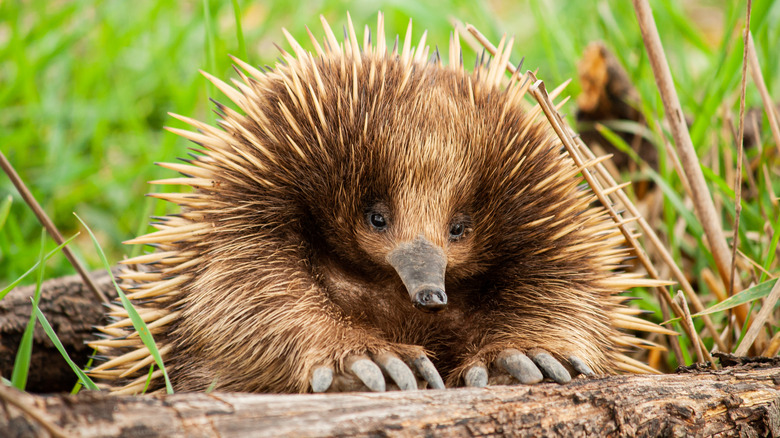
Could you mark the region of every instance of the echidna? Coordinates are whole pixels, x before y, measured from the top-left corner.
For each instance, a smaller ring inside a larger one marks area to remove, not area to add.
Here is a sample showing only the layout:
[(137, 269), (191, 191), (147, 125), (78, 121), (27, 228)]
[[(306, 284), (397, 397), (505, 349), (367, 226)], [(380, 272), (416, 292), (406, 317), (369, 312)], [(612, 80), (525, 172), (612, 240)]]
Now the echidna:
[[(151, 195), (181, 205), (182, 212), (156, 222), (157, 231), (127, 243), (154, 245), (156, 251), (125, 262), (146, 266), (124, 274), (125, 290), (154, 335), (176, 391), (199, 391), (211, 386), (221, 390), (264, 392), (303, 392), (363, 388), (381, 391), (388, 385), (405, 389), (509, 382), (536, 383), (547, 377), (562, 384), (577, 374), (653, 371), (620, 353), (625, 347), (642, 343), (618, 329), (649, 327), (621, 304), (620, 291), (648, 282), (614, 269), (627, 255), (622, 236), (578, 176), (582, 171), (560, 147), (560, 140), (522, 101), (527, 87), (516, 75), (504, 83), (511, 43), (503, 45), (490, 63), (480, 62), (471, 73), (463, 67), (457, 32), (450, 42), (449, 65), (443, 64), (437, 50), (429, 60), (424, 34), (416, 48), (411, 47), (411, 23), (405, 39), (388, 48), (380, 13), (374, 40), (367, 31), (360, 46), (350, 19), (344, 42), (339, 42), (324, 19), (324, 45), (311, 37), (314, 53), (305, 50), (285, 31), (294, 54), (282, 51), (283, 60), (275, 68), (257, 69), (236, 58), (240, 80), (234, 80), (235, 88), (206, 75), (242, 112), (217, 103), (220, 129), (174, 114), (199, 132), (169, 129), (201, 146), (185, 164), (159, 164), (185, 176), (152, 183), (191, 185), (193, 193)], [(101, 328), (104, 338), (90, 344), (113, 359), (91, 370), (92, 376), (113, 379), (116, 392), (133, 393), (143, 390), (152, 359), (126, 318)], [(153, 372), (151, 389), (160, 388), (160, 371)], [(111, 315), (128, 317), (118, 306)]]

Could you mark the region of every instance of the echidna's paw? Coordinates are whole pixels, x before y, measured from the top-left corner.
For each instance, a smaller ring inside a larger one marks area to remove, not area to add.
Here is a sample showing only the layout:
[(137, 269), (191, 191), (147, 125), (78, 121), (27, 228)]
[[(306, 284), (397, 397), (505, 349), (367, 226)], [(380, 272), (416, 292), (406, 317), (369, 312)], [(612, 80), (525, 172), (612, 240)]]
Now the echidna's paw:
[(560, 384), (568, 383), (572, 377), (571, 369), (577, 375), (593, 376), (593, 372), (585, 362), (575, 355), (568, 355), (567, 360), (568, 368), (546, 351), (541, 349), (535, 349), (531, 351), (527, 355), (515, 349), (505, 349), (497, 357), (492, 368), (497, 372), (498, 376), (489, 376), (487, 367), (482, 363), (476, 363), (469, 367), (463, 375), (465, 385), (472, 387), (483, 387), (490, 383), (511, 383), (501, 378), (501, 374), (508, 374), (521, 384), (535, 384), (547, 377)]
[(336, 374), (332, 367), (324, 366), (318, 367), (313, 370), (310, 381), (312, 392), (334, 391), (339, 392), (370, 390), (376, 392), (383, 392), (390, 387), (396, 386), (401, 390), (412, 390), (425, 385), (433, 389), (441, 389), (445, 387), (443, 381), (435, 367), (425, 354), (421, 354), (405, 362), (393, 353), (386, 352), (370, 356), (351, 356), (345, 362), (345, 373)]

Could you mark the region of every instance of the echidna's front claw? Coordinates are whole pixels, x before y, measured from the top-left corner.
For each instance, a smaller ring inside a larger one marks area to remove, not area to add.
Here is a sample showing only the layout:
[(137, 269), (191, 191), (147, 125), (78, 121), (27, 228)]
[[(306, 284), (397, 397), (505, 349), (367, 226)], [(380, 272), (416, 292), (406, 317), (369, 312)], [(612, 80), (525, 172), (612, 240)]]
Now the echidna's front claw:
[(475, 361), (465, 369), (461, 375), (465, 386), (472, 387), (482, 387), (488, 385), (519, 384), (536, 384), (548, 378), (560, 384), (571, 382), (573, 376), (581, 375), (588, 376), (594, 376), (595, 374), (585, 361), (572, 354), (557, 356), (563, 359), (559, 359), (546, 350), (538, 348), (523, 351), (513, 348), (501, 349), (488, 368), (483, 361)]
[(410, 390), (417, 389), (417, 382), (412, 371), (403, 361), (393, 354), (385, 352), (375, 356), (374, 359), (379, 366), (398, 386), (402, 390)]
[(314, 369), (310, 381), (312, 392), (318, 393), (327, 391), (330, 387), (332, 383), (333, 379), (333, 371), (330, 367), (326, 367), (322, 366)]
[(423, 379), (428, 382), (431, 389), (444, 389), (445, 387), (443, 380), (433, 364), (425, 354), (422, 354), (413, 360), (414, 365)]
[(310, 382), (312, 392), (341, 391), (363, 391), (368, 390), (376, 392), (382, 392), (388, 389), (395, 389), (394, 383), (400, 390), (411, 390), (418, 389), (418, 378), (420, 377), (433, 389), (444, 389), (444, 382), (433, 364), (423, 352), (416, 356), (411, 355), (404, 360), (394, 353), (383, 352), (376, 354), (372, 354), (370, 358), (365, 355), (356, 355), (348, 357), (344, 364), (346, 373), (335, 375), (333, 367), (321, 366), (313, 369)]
[(477, 387), (479, 388), (487, 386), (488, 382), (488, 373), (486, 368), (483, 364), (479, 363), (478, 364), (472, 365), (466, 372), (464, 376), (464, 382), (466, 386), (471, 387)]
[(590, 377), (596, 375), (587, 364), (582, 360), (578, 357), (573, 355), (568, 357), (568, 360), (570, 364), (574, 369), (576, 371), (580, 374)]
[(377, 392), (384, 392), (386, 388), (384, 377), (381, 370), (378, 365), (365, 356), (354, 356), (348, 360), (347, 368), (372, 391)]
[(501, 352), (497, 359), (497, 364), (508, 372), (522, 384), (532, 384), (537, 383), (543, 380), (543, 374), (529, 357), (515, 349), (506, 349)]
[(561, 384), (567, 383), (571, 381), (571, 376), (564, 366), (550, 354), (543, 350), (537, 350), (531, 353), (531, 358), (536, 365), (543, 374), (558, 383)]

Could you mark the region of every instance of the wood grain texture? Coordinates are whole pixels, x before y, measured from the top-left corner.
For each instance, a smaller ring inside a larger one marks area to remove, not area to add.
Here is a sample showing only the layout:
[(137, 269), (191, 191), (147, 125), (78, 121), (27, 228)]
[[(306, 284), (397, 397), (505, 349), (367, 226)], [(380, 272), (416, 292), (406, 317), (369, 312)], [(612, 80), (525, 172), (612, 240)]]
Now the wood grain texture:
[[(39, 396), (19, 394), (23, 400), (44, 412), (47, 418), (75, 437), (133, 436), (137, 437), (376, 436), (694, 436), (780, 436), (780, 368), (770, 363), (733, 366), (717, 372), (690, 370), (683, 374), (652, 376), (615, 376), (606, 378), (578, 379), (567, 385), (545, 383), (533, 386), (496, 386), (480, 389), (463, 388), (434, 391), (300, 395), (233, 394), (180, 394), (143, 397), (114, 397), (101, 393), (83, 393), (77, 396)], [(47, 436), (44, 429), (7, 404), (0, 412), (0, 436)]]

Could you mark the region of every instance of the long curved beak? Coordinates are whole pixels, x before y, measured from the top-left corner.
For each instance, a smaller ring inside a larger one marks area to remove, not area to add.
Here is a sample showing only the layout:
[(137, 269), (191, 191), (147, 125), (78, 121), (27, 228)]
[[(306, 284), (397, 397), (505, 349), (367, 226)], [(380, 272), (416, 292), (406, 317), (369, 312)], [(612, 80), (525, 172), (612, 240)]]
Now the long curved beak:
[(386, 259), (395, 269), (405, 286), (414, 306), (421, 310), (429, 312), (437, 312), (445, 308), (447, 304), (447, 297), (444, 287), (444, 277), (447, 260), (443, 250), (421, 236), (412, 241), (401, 243), (387, 255)]

